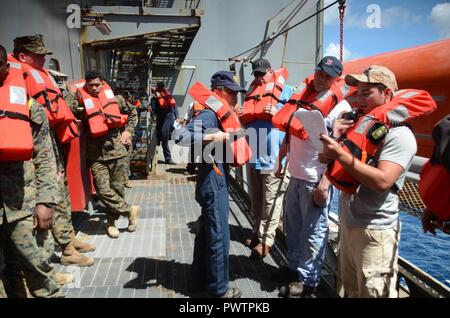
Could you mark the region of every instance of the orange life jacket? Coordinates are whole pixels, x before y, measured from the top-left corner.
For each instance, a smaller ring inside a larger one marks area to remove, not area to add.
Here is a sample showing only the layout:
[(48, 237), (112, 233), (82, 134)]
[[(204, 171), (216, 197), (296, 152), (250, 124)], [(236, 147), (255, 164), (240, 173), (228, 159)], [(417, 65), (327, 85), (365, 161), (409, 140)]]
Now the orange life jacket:
[(264, 111), (264, 106), (271, 104), (274, 108), (279, 103), (285, 101), (279, 100), (289, 74), (286, 68), (283, 67), (276, 70), (269, 70), (263, 78), (263, 82), (256, 79), (252, 82), (246, 95), (239, 117), (240, 121), (244, 125), (256, 120), (272, 121), (272, 115)]
[(443, 165), (437, 164), (432, 164), (429, 160), (423, 167), (420, 175), (419, 188), (419, 193), (427, 208), (439, 219), (445, 221), (450, 220), (450, 173)]
[[(382, 106), (377, 107), (369, 113), (361, 117), (353, 127), (349, 128), (345, 134), (340, 138), (343, 148), (350, 153), (356, 158), (364, 163), (371, 164), (376, 164), (376, 158), (383, 144), (384, 139), (390, 128), (400, 125), (404, 125), (408, 121), (412, 119), (432, 112), (437, 108), (436, 104), (430, 94), (424, 90), (406, 89), (395, 92), (393, 99), (388, 103)], [(326, 174), (328, 178), (334, 186), (347, 193), (355, 193), (360, 183), (346, 171), (339, 161), (335, 160), (329, 164)]]
[(44, 107), (50, 126), (54, 127), (58, 125), (66, 125), (75, 120), (75, 117), (66, 103), (58, 86), (53, 78), (45, 68), (41, 70), (34, 69), (33, 67), (25, 63), (20, 62), (11, 55), (8, 55), (8, 61), (14, 63), (19, 63), (25, 76), (27, 86), (28, 94)]
[(192, 117), (195, 117), (203, 110), (207, 108), (201, 104), (197, 102), (194, 102), (193, 106), (192, 107)]
[(94, 139), (106, 135), (108, 132), (109, 128), (120, 128), (124, 126), (128, 120), (128, 116), (120, 113), (120, 110), (110, 86), (105, 81), (102, 89), (97, 98), (89, 94), (84, 86), (86, 81), (81, 80), (74, 84), (77, 89), (77, 94), (79, 101), (83, 104), (85, 108), (91, 135)]
[[(189, 94), (194, 100), (215, 113), (222, 127), (223, 131), (231, 133), (242, 131), (242, 128), (238, 118), (228, 103), (201, 83), (197, 81), (188, 91)], [(229, 150), (226, 154), (231, 156), (227, 158), (227, 162), (229, 162), (231, 166), (240, 166), (248, 162), (251, 157), (251, 150), (245, 135), (239, 135), (237, 134), (232, 136), (232, 140), (229, 143)]]
[(142, 103), (138, 100), (134, 100), (131, 104), (137, 108), (141, 107), (142, 105)]
[(59, 141), (63, 144), (67, 143), (80, 136), (80, 129), (78, 124), (75, 120), (66, 125), (59, 125), (55, 127), (55, 132), (57, 137)]
[(156, 89), (152, 89), (153, 93), (156, 95), (160, 108), (165, 109), (176, 106), (176, 102), (174, 98), (168, 89), (165, 88), (161, 90)]
[(300, 107), (311, 110), (319, 110), (325, 118), (337, 104), (356, 89), (345, 84), (344, 78), (339, 78), (329, 89), (318, 92), (314, 90), (313, 82), (314, 78), (314, 74), (306, 78), (295, 90), (289, 101), (287, 101), (283, 107), (276, 112), (272, 118), (272, 122), (273, 126), (285, 132), (289, 135), (293, 135), (305, 141), (308, 137), (307, 133), (299, 119), (294, 114)]
[(33, 150), (33, 146), (32, 131), (30, 123), (30, 114), (28, 104), (28, 96), (26, 88), (26, 83), (19, 63), (10, 62), (10, 66), (9, 73), (4, 83), (0, 88), (0, 162), (11, 161), (26, 161), (31, 159)]

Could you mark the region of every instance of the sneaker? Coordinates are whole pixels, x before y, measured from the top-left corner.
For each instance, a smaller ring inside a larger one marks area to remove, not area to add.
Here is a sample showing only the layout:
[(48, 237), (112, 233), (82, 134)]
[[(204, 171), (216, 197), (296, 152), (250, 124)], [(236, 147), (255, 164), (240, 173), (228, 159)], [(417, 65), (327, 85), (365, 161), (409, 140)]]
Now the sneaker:
[(168, 160), (165, 160), (165, 164), (168, 165), (177, 165), (176, 161), (175, 163), (172, 159)]
[(287, 298), (316, 298), (316, 294), (317, 288), (308, 286), (298, 281), (294, 281), (287, 285), (282, 286), (279, 291), (280, 292), (280, 296)]

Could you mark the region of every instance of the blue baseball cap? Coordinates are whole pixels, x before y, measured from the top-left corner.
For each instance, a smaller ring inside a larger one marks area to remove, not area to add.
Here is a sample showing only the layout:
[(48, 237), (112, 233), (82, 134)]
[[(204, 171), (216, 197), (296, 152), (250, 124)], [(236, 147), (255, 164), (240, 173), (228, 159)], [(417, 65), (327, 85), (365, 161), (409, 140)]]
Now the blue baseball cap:
[(322, 71), (333, 77), (338, 77), (342, 75), (343, 67), (341, 62), (336, 57), (332, 56), (325, 56), (319, 63), (315, 68), (315, 71)]
[(218, 87), (219, 86), (223, 86), (227, 88), (232, 91), (243, 92), (247, 91), (239, 85), (236, 80), (235, 76), (232, 72), (226, 71), (217, 71), (211, 78), (211, 84), (212, 88)]

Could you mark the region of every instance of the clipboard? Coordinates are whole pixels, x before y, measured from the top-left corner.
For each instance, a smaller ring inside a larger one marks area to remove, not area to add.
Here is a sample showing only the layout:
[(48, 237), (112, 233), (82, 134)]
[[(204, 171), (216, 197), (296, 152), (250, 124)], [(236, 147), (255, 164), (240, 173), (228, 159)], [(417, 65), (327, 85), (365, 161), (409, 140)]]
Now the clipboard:
[(301, 122), (308, 134), (309, 138), (314, 146), (318, 151), (319, 153), (323, 153), (323, 144), (320, 139), (320, 135), (324, 134), (328, 135), (328, 131), (326, 127), (324, 119), (320, 111), (316, 110), (299, 109), (295, 114), (295, 115)]

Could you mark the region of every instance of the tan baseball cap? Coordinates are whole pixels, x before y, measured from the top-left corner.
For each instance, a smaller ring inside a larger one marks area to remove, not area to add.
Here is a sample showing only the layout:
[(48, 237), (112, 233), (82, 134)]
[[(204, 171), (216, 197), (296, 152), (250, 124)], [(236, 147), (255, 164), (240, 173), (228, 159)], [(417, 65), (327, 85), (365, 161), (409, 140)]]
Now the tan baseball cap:
[(14, 49), (24, 49), (34, 53), (37, 54), (43, 55), (44, 54), (53, 54), (50, 50), (46, 49), (43, 40), (43, 35), (39, 34), (32, 36), (28, 36), (16, 37), (14, 40)]
[(391, 70), (386, 67), (378, 65), (373, 65), (368, 68), (361, 74), (349, 74), (345, 76), (345, 81), (347, 85), (353, 86), (357, 86), (358, 82), (380, 84), (382, 84), (389, 88), (394, 92), (398, 90), (398, 87), (395, 75)]

